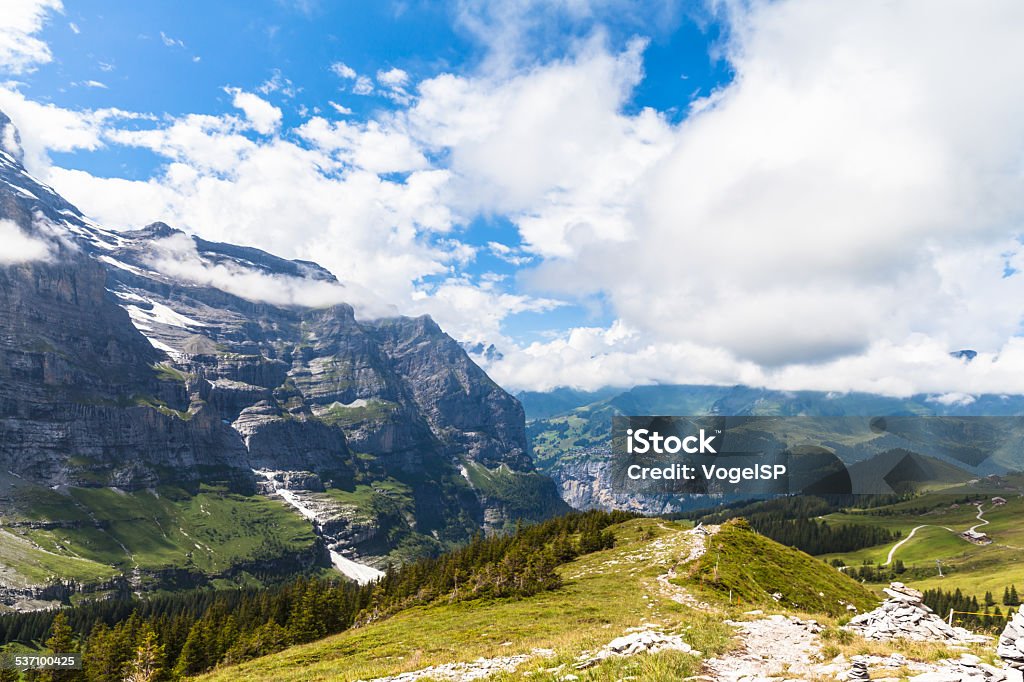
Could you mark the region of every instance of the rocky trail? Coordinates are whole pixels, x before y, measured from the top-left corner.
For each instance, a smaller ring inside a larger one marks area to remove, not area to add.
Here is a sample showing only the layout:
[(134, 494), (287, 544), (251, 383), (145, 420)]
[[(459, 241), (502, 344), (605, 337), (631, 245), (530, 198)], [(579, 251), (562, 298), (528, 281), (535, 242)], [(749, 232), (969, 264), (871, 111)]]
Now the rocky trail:
[(673, 566), (665, 573), (657, 576), (658, 592), (661, 596), (689, 607), (706, 611), (714, 610), (713, 606), (696, 598), (684, 587), (672, 582), (678, 576), (677, 569), (681, 566), (688, 566), (705, 554), (706, 548), (706, 538), (718, 532), (719, 527), (699, 525), (692, 530), (678, 535), (683, 539), (682, 545), (677, 545), (676, 549), (686, 552), (686, 556)]
[(706, 665), (704, 675), (696, 679), (713, 680), (725, 682), (756, 682), (774, 680), (804, 679), (808, 676), (827, 677), (833, 678), (843, 670), (842, 662), (825, 664), (818, 662), (820, 647), (818, 634), (822, 627), (812, 620), (805, 621), (795, 617), (773, 615), (766, 618), (748, 622), (726, 621), (737, 628), (737, 638), (741, 643), (739, 647), (725, 655), (709, 660)]

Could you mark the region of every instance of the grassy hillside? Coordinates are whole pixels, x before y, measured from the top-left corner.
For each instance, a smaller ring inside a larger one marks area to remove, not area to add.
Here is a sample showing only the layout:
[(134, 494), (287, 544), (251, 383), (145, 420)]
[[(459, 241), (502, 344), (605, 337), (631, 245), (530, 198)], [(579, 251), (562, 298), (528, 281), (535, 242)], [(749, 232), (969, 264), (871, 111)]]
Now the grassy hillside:
[(707, 553), (702, 557), (695, 571), (687, 579), (699, 582), (702, 593), (714, 593), (719, 599), (730, 598), (749, 605), (765, 606), (777, 601), (772, 595), (779, 595), (778, 603), (794, 609), (837, 616), (847, 613), (846, 604), (852, 604), (860, 610), (870, 609), (877, 597), (838, 571), (823, 566), (821, 561), (791, 547), (785, 547), (752, 531), (744, 520), (733, 520), (723, 525), (719, 533), (710, 538)]
[[(769, 562), (778, 561), (787, 581), (799, 583), (801, 592), (786, 591), (806, 612), (835, 613), (841, 599), (866, 608), (874, 597), (858, 584), (807, 555), (780, 546), (736, 525), (711, 538), (711, 546), (738, 565), (755, 565), (763, 585), (745, 584), (745, 604), (729, 604), (723, 592), (726, 581), (737, 586), (751, 577), (719, 570), (719, 583), (712, 584), (706, 573), (714, 556), (708, 552), (692, 576), (683, 575), (670, 582), (664, 577), (688, 557), (696, 537), (686, 532), (688, 525), (651, 519), (637, 519), (612, 527), (618, 542), (614, 548), (583, 556), (559, 568), (563, 586), (523, 599), (480, 600), (454, 603), (439, 602), (406, 610), (388, 619), (355, 628), (345, 633), (222, 670), (203, 678), (210, 680), (357, 680), (421, 669), (431, 665), (503, 656), (528, 655), (540, 648), (553, 650), (549, 657), (535, 655), (513, 674), (502, 674), (490, 679), (557, 679), (568, 672), (554, 673), (552, 669), (573, 663), (582, 652), (595, 650), (629, 629), (649, 623), (666, 632), (677, 633), (708, 657), (729, 648), (732, 629), (722, 621), (750, 608), (750, 603), (772, 604), (777, 609), (793, 609), (792, 603), (775, 604), (767, 590), (771, 581), (759, 573), (771, 570)], [(641, 679), (648, 680), (676, 680), (699, 673), (701, 659), (676, 652), (610, 661), (576, 674), (587, 680)], [(713, 599), (713, 609), (692, 608), (682, 596), (689, 593)]]
[(210, 487), (193, 496), (169, 487), (151, 491), (124, 492), (106, 488), (72, 488), (63, 493), (47, 489), (27, 489), (19, 492), (13, 510), (0, 519), (0, 558), (4, 582), (14, 585), (41, 584), (57, 577), (90, 583), (138, 569), (145, 573), (176, 569), (211, 575), (222, 573), (237, 565), (263, 562), (312, 551), (316, 539), (310, 524), (280, 501), (260, 496), (243, 496)]

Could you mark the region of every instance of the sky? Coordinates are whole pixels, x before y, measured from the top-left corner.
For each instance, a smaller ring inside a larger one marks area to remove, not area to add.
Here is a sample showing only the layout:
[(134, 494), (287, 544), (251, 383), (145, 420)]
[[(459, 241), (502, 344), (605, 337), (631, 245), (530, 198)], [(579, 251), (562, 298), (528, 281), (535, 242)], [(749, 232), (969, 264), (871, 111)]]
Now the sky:
[[(393, 1), (259, 0), (244, 2), (113, 3), (69, 0), (6, 0), (0, 19), (0, 108), (18, 125), (26, 167), (99, 223), (130, 230), (158, 220), (207, 239), (256, 246), (282, 256), (316, 261), (336, 273), (360, 316), (431, 314), (455, 339), (499, 351), (478, 359), (494, 379), (510, 390), (676, 383), (744, 384), (784, 389), (934, 394), (937, 400), (966, 402), (979, 393), (1024, 393), (1024, 89), (1024, 4), (1017, 1), (869, 0), (858, 3), (720, 0), (629, 2), (618, 0)], [(963, 347), (979, 351), (972, 362), (949, 355)]]

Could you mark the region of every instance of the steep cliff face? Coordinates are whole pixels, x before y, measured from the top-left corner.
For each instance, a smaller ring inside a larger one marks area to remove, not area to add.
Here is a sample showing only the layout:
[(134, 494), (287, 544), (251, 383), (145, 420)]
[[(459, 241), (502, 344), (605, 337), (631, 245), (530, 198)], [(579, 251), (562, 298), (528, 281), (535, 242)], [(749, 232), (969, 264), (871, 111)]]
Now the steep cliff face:
[(0, 219), (46, 249), (44, 258), (6, 264), (0, 268), (0, 465), (9, 474), (43, 485), (89, 485), (101, 481), (128, 488), (148, 486), (159, 478), (197, 484), (201, 470), (219, 469), (218, 479), (236, 477), (244, 472), (244, 452), (237, 436), (224, 427), (216, 414), (201, 403), (191, 404), (185, 386), (161, 381), (152, 367), (161, 356), (132, 326), (127, 313), (109, 296), (105, 269), (47, 215), (69, 209), (60, 202), (43, 203), (38, 197), (44, 189), (23, 176), (19, 185), (12, 182), (13, 158), (5, 154), (0, 160)]
[[(500, 388), (429, 318), (358, 319), (349, 305), (303, 306), (281, 292), (313, 289), (336, 301), (345, 289), (332, 274), (313, 263), (285, 260), (258, 250), (192, 238), (159, 222), (133, 232), (112, 232), (97, 225), (22, 168), (12, 126), (3, 118), (0, 131), (8, 142), (0, 153), (0, 217), (6, 229), (35, 244), (29, 256), (0, 258), (0, 462), (1, 474), (0, 510), (26, 485), (57, 489), (112, 486), (129, 491), (173, 485), (192, 491), (212, 483), (246, 495), (259, 490), (288, 499), (279, 489), (265, 486), (266, 472), (304, 472), (287, 480), (316, 480), (315, 489), (296, 492), (319, 497), (315, 506), (349, 546), (336, 548), (383, 556), (402, 545), (414, 553), (466, 538), (480, 529), (497, 530), (519, 518), (536, 518), (563, 508), (552, 481), (535, 473), (527, 451), (523, 410), (517, 401)], [(509, 473), (544, 504), (525, 507), (506, 497), (515, 486), (475, 486), (467, 470)], [(337, 528), (346, 518), (357, 532)]]

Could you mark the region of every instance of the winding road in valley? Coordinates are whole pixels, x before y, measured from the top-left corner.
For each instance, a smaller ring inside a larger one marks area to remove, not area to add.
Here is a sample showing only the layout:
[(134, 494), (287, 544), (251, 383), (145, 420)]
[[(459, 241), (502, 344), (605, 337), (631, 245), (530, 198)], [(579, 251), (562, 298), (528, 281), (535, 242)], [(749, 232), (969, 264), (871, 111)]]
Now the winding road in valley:
[[(932, 524), (924, 524), (913, 528), (907, 537), (895, 544), (889, 551), (886, 561), (880, 566), (887, 566), (891, 564), (894, 558), (895, 552), (904, 544), (911, 540), (917, 531), (923, 528), (930, 527), (939, 527), (953, 533), (958, 533), (954, 529), (942, 526), (935, 526)], [(983, 504), (977, 504), (978, 513), (976, 517), (981, 523), (977, 524), (968, 530), (974, 531), (978, 528), (989, 524), (989, 521), (983, 518)]]
[(976, 531), (976, 529), (982, 526), (989, 524), (989, 521), (983, 518), (983, 507), (982, 503), (977, 505), (978, 511), (977, 519), (982, 523), (977, 524), (969, 529), (971, 531)]

